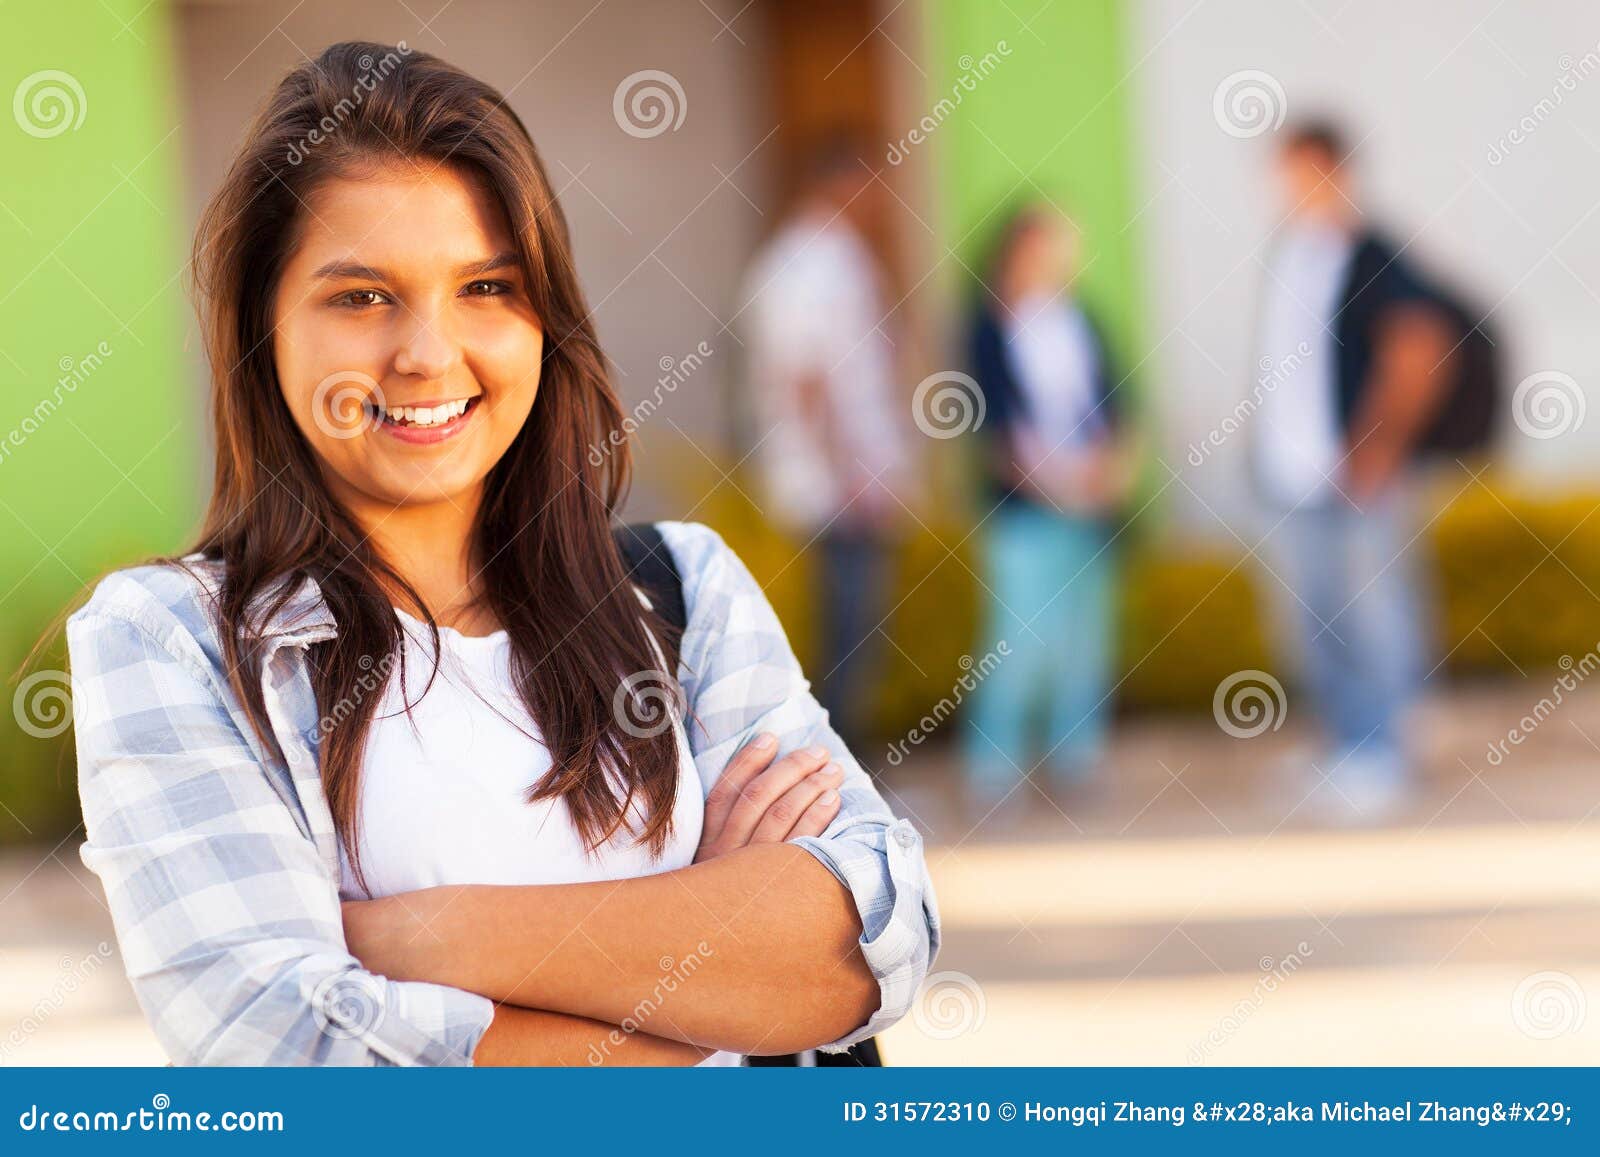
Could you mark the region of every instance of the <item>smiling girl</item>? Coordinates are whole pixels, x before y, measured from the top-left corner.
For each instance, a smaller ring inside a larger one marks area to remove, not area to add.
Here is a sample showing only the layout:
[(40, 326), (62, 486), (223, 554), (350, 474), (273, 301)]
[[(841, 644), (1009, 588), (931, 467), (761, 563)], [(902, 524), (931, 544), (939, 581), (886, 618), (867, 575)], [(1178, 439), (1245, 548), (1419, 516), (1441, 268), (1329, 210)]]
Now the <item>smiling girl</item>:
[[(268, 100), (200, 224), (195, 262), (211, 363), (217, 463), (211, 506), (193, 552), (108, 576), (70, 623), (86, 864), (103, 879), (129, 976), (162, 1045), (184, 1064), (730, 1064), (748, 1055), (847, 1047), (905, 1014), (939, 944), (938, 917), (917, 831), (894, 817), (826, 721), (758, 584), (714, 532), (698, 524), (660, 523), (658, 545), (681, 576), (686, 625), (680, 633), (628, 574), (611, 525), (630, 471), (626, 442), (592, 456), (623, 423), (574, 268), (565, 221), (525, 127), (494, 90), (433, 57), (348, 42), (293, 70)], [(371, 84), (375, 60), (395, 67)]]

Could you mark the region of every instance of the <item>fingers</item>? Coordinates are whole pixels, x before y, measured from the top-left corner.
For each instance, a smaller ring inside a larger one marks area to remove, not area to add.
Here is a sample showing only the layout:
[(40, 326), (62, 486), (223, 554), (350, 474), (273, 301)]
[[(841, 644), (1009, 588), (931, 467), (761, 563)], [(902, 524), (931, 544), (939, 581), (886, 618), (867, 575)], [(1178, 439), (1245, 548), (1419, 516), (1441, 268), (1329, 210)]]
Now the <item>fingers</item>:
[(720, 842), (725, 846), (740, 847), (750, 842), (757, 828), (771, 807), (805, 778), (820, 770), (830, 759), (830, 753), (822, 746), (803, 748), (780, 759), (749, 782), (735, 801), (721, 830)]
[(704, 830), (709, 836), (720, 833), (730, 811), (750, 782), (771, 764), (777, 750), (777, 737), (769, 732), (763, 732), (755, 737), (730, 760), (722, 775), (708, 794), (705, 805)]
[(817, 798), (783, 839), (788, 840), (803, 836), (820, 836), (836, 818), (842, 806), (842, 801), (838, 788), (830, 788)]
[[(827, 813), (822, 828), (837, 814), (839, 803), (837, 790), (843, 779), (843, 769), (836, 763), (830, 763), (822, 769), (808, 775), (772, 803), (757, 825), (750, 842), (782, 842), (797, 834), (820, 834), (821, 830), (800, 832), (794, 831), (803, 817), (814, 822), (822, 812)], [(821, 811), (816, 816), (811, 813), (820, 806)], [(823, 795), (830, 798), (824, 802)]]

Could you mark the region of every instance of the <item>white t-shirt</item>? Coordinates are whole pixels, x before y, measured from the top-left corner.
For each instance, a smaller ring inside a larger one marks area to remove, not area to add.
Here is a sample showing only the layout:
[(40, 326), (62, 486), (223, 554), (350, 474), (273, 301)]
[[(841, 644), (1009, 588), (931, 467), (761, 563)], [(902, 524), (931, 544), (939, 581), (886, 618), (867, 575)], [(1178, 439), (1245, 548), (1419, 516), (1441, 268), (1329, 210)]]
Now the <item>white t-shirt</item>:
[(1013, 427), (1014, 448), (1022, 468), (1044, 483), (1070, 468), (1070, 459), (1095, 439), (1100, 430), (1090, 420), (1096, 401), (1096, 382), (1100, 369), (1094, 334), (1080, 307), (1062, 294), (1041, 293), (1023, 299), (1001, 320), (1007, 343), (1007, 356), (1027, 410), (1027, 420)]
[[(341, 849), (341, 895), (351, 898), (383, 896), (447, 884), (538, 885), (635, 878), (687, 866), (693, 861), (702, 830), (705, 795), (681, 722), (673, 722), (680, 755), (680, 774), (670, 837), (659, 860), (626, 832), (589, 854), (564, 800), (526, 801), (527, 791), (551, 770), (550, 753), (512, 687), (509, 638), (504, 630), (478, 638), (440, 627), (442, 661), (436, 674), (427, 625), (397, 610), (405, 631), (404, 690), (398, 662), (389, 676), (368, 735), (361, 776), (357, 846), (368, 891), (361, 890)], [(706, 1066), (742, 1065), (740, 1054), (719, 1051), (699, 1063)], [(643, 808), (634, 804), (635, 831), (642, 830)], [(649, 1032), (647, 1016), (638, 1027)]]
[(1333, 228), (1302, 225), (1287, 229), (1272, 252), (1267, 268), (1258, 364), (1264, 374), (1283, 369), (1283, 379), (1263, 394), (1253, 438), (1258, 476), (1269, 500), (1284, 507), (1311, 506), (1330, 499), (1345, 451), (1337, 413), (1337, 344), (1332, 333), (1354, 245), (1347, 233)]
[[(859, 501), (894, 513), (909, 481), (908, 400), (897, 397), (893, 346), (885, 330), (892, 312), (884, 296), (877, 260), (862, 237), (842, 219), (798, 218), (777, 231), (752, 262), (742, 292), (749, 379), (761, 440), (755, 452), (765, 487), (765, 505), (773, 517), (795, 529), (818, 530), (846, 508), (857, 488), (866, 488)], [(835, 472), (825, 439), (804, 415), (798, 389), (800, 380), (819, 377), (843, 468)]]

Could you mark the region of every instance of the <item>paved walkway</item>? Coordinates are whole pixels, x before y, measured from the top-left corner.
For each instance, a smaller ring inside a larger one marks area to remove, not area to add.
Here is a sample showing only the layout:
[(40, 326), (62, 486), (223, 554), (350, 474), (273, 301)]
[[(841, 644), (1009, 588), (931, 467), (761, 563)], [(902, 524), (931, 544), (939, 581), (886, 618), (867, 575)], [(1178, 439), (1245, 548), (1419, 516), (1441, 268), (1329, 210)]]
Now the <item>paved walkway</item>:
[[(1402, 822), (1372, 830), (1323, 829), (1287, 776), (1301, 739), (1293, 725), (1248, 741), (1228, 738), (1208, 719), (1124, 721), (1104, 788), (1054, 800), (1030, 786), (1008, 818), (965, 815), (947, 755), (927, 753), (895, 770), (887, 784), (895, 802), (927, 832), (946, 945), (916, 1011), (887, 1035), (884, 1049), (894, 1064), (1600, 1064), (1600, 694), (1571, 698), (1497, 768), (1485, 754), (1545, 691), (1537, 679), (1528, 685), (1457, 691), (1425, 709), (1427, 791)], [(0, 861), (0, 1064), (155, 1064), (163, 1059), (130, 996), (97, 885), (67, 846), (10, 850)]]

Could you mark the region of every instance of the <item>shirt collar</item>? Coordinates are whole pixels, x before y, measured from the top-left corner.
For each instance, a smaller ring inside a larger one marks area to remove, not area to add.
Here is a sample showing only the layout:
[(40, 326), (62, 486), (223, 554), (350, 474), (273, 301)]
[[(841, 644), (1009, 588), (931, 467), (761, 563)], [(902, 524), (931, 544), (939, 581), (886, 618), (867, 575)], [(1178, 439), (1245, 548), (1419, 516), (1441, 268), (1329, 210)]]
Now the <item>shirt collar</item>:
[[(337, 622), (316, 580), (309, 576), (300, 576), (292, 592), (262, 626), (260, 632), (262, 639), (309, 642), (334, 638), (337, 634)], [(202, 577), (210, 597), (215, 598), (219, 590), (222, 566), (218, 561), (193, 553), (182, 560)], [(293, 576), (286, 576), (275, 581), (253, 598), (247, 621), (254, 621), (257, 612), (272, 605), (287, 583), (296, 581)]]

